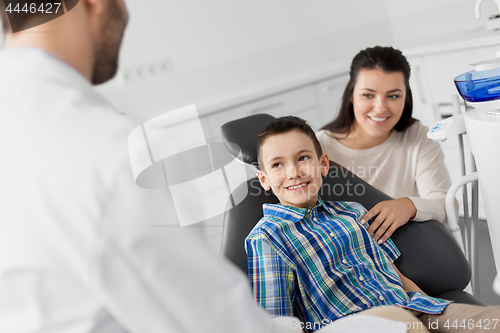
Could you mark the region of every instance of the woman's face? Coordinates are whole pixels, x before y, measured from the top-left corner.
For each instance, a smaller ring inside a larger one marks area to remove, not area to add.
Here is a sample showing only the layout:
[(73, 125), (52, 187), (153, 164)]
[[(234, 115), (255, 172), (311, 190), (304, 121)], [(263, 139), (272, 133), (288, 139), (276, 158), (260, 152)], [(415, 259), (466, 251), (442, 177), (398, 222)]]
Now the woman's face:
[(406, 88), (404, 76), (402, 72), (385, 72), (380, 69), (364, 69), (359, 72), (351, 101), (353, 105), (355, 120), (353, 125), (356, 132), (365, 138), (374, 140), (380, 143), (387, 139), (394, 127), (400, 119), (404, 108), (406, 95)]

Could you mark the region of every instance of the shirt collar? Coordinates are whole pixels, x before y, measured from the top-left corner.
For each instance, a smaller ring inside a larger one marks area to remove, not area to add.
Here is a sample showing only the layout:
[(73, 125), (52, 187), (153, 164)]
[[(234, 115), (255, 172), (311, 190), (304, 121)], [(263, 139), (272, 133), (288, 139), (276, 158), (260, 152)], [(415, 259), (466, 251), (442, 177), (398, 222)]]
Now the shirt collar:
[(264, 217), (275, 217), (295, 223), (304, 219), (305, 215), (317, 209), (323, 208), (327, 212), (329, 212), (323, 200), (318, 196), (318, 201), (316, 206), (311, 208), (300, 208), (278, 204), (264, 204), (263, 207)]

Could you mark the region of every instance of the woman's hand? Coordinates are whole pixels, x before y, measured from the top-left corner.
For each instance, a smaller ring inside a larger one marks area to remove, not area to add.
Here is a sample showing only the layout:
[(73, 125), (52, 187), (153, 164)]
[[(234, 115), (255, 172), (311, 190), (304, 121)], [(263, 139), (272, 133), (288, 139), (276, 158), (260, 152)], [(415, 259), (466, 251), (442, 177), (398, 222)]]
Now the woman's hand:
[(408, 220), (415, 217), (417, 211), (412, 201), (405, 197), (398, 199), (383, 201), (374, 206), (370, 211), (361, 218), (361, 223), (364, 224), (371, 219), (373, 219), (373, 221), (367, 230), (370, 235), (376, 233), (372, 236), (380, 245), (387, 240), (397, 228), (407, 223)]

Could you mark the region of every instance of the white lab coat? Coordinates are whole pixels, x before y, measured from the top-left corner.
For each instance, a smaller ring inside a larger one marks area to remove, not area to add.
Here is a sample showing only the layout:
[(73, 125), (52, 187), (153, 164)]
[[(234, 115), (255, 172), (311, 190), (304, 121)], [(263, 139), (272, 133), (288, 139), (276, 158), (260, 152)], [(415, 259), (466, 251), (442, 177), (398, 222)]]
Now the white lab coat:
[(180, 228), (168, 190), (144, 190), (135, 185), (128, 156), (127, 137), (136, 124), (115, 112), (77, 71), (49, 54), (37, 49), (5, 49), (0, 52), (0, 229), (0, 332), (61, 332), (68, 333), (87, 332), (190, 333), (213, 332), (276, 332), (274, 324), (252, 300), (248, 280), (236, 269), (210, 252), (196, 228)]

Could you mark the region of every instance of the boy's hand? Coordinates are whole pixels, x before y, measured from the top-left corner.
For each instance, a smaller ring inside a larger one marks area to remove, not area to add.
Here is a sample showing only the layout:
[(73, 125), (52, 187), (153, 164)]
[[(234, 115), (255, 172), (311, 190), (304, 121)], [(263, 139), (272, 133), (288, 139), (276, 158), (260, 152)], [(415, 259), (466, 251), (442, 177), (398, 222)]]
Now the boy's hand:
[(373, 221), (367, 230), (371, 236), (375, 231), (375, 233), (372, 237), (380, 244), (386, 241), (393, 233), (399, 227), (407, 223), (408, 220), (415, 217), (417, 211), (412, 201), (405, 197), (405, 198), (383, 201), (376, 205), (362, 217), (360, 222), (364, 224), (371, 219), (375, 219)]

